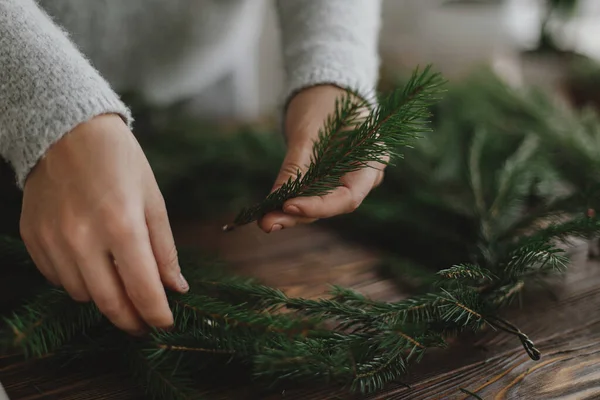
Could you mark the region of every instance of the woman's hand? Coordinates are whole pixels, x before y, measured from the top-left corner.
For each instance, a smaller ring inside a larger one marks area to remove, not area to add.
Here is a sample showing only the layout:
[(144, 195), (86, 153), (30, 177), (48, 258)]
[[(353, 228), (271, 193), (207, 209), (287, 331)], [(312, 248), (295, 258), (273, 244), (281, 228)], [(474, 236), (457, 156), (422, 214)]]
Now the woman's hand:
[[(272, 190), (276, 190), (284, 184), (290, 177), (295, 178), (298, 170), (304, 173), (310, 163), (314, 141), (318, 139), (318, 133), (328, 116), (334, 112), (336, 99), (346, 95), (346, 91), (331, 85), (324, 85), (306, 89), (297, 94), (290, 102), (286, 115), (285, 128), (288, 144), (288, 150), (281, 169)], [(292, 227), (299, 223), (309, 223), (317, 220), (355, 211), (370, 191), (375, 187), (380, 184), (383, 178), (383, 164), (378, 164), (371, 168), (365, 168), (348, 174), (342, 178), (343, 185), (325, 196), (305, 197), (290, 199), (283, 205), (283, 212), (274, 212), (266, 215), (259, 221), (259, 225), (266, 233)]]
[(74, 300), (82, 302), (94, 301), (102, 313), (118, 327), (133, 334), (141, 334), (148, 326), (166, 328), (172, 325), (173, 317), (167, 301), (163, 284), (179, 292), (187, 292), (188, 286), (181, 274), (176, 250), (164, 202), (149, 164), (138, 143), (121, 118), (114, 114), (97, 117), (77, 127), (52, 146), (31, 172), (25, 184), (20, 228), (22, 237), (31, 256), (38, 268), (49, 281), (64, 288)]

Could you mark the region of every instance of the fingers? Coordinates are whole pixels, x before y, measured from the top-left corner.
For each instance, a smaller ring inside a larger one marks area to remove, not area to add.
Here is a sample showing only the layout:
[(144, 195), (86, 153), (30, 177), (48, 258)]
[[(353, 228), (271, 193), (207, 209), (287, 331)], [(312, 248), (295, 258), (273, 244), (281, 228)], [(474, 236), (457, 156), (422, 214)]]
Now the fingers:
[[(283, 162), (279, 173), (271, 190), (272, 192), (278, 189), (290, 179), (294, 180), (300, 172), (300, 174), (305, 173), (307, 168), (310, 163), (312, 144), (305, 143), (296, 145), (290, 148)], [(272, 212), (261, 218), (258, 222), (259, 227), (265, 232), (270, 233), (284, 229), (288, 229), (301, 223), (311, 223), (314, 219), (308, 220), (281, 212)]]
[[(131, 332), (138, 331), (140, 326), (171, 327), (173, 320), (163, 284), (175, 287), (178, 271), (177, 258), (163, 204), (153, 205), (146, 216), (150, 195), (158, 189), (149, 164), (133, 134), (118, 116), (113, 115), (94, 118), (78, 126), (52, 147), (28, 177), (24, 186), (22, 219), (24, 227), (31, 227), (36, 240), (28, 240), (28, 249), (41, 272), (50, 279), (62, 285), (74, 299), (81, 301), (93, 300), (104, 314), (117, 326)], [(152, 232), (147, 228), (148, 221), (153, 226)]]
[[(273, 212), (263, 217), (258, 223), (260, 228), (268, 234), (283, 229), (287, 229), (300, 224), (312, 223), (318, 219), (327, 218), (342, 214), (351, 213), (357, 209), (371, 190), (381, 184), (384, 174), (383, 170), (385, 165), (381, 163), (370, 163), (370, 167), (359, 170), (346, 175), (341, 179), (343, 186), (337, 188), (326, 196), (301, 197), (288, 200), (283, 207), (283, 212)], [(277, 189), (291, 177), (296, 178), (296, 171), (304, 172), (310, 161), (310, 154), (305, 147), (299, 146), (297, 150), (290, 151), (284, 162), (273, 189)]]
[(360, 206), (367, 195), (374, 188), (381, 184), (384, 174), (383, 170), (379, 165), (375, 168), (365, 168), (346, 175), (341, 179), (343, 186), (337, 188), (329, 194), (324, 196), (300, 197), (289, 200), (283, 205), (283, 212), (272, 212), (263, 217), (258, 223), (260, 228), (268, 234), (283, 229), (288, 229), (297, 225), (311, 223), (320, 219), (353, 212)]
[(163, 197), (158, 193), (149, 203), (146, 210), (146, 223), (148, 228), (151, 245), (162, 281), (165, 286), (179, 292), (184, 293), (189, 290), (189, 285), (181, 273), (181, 269), (179, 264), (177, 251), (168, 217), (166, 208)]
[(49, 259), (43, 250), (39, 242), (29, 235), (28, 231), (21, 228), (21, 236), (27, 250), (31, 258), (38, 269), (47, 280), (52, 284), (56, 286), (60, 286), (60, 280)]
[[(110, 237), (112, 241), (110, 246), (118, 273), (122, 281), (128, 296), (141, 318), (150, 326), (160, 328), (167, 328), (173, 325), (173, 316), (169, 306), (150, 242), (149, 233), (143, 216), (139, 217), (128, 217), (129, 222), (122, 218), (119, 224), (111, 227)], [(126, 213), (131, 216), (135, 214)]]
[(258, 223), (260, 228), (264, 231), (268, 233), (272, 233), (284, 229), (288, 229), (297, 225), (304, 224), (308, 224), (316, 221), (316, 218), (309, 218), (301, 217), (290, 215), (280, 211), (276, 211), (268, 214), (263, 217)]
[[(91, 234), (84, 224), (72, 224), (51, 234), (52, 230), (36, 235), (41, 239), (33, 241), (32, 236), (26, 229), (21, 235), (34, 262), (43, 275), (54, 284), (62, 286), (75, 301), (86, 302), (93, 300), (99, 309), (116, 327), (135, 335), (141, 334), (147, 325), (160, 328), (170, 327), (174, 322), (166, 297), (150, 241), (150, 236), (143, 217), (128, 224), (112, 225), (107, 246), (102, 244), (108, 241)], [(157, 254), (166, 280), (174, 286), (179, 269), (170, 228), (161, 225), (161, 218), (151, 214), (150, 219), (158, 228), (152, 239), (157, 243)], [(116, 266), (110, 257), (111, 250), (116, 262)]]
[(376, 185), (380, 184), (383, 178), (383, 171), (375, 168), (365, 168), (346, 175), (341, 180), (343, 186), (337, 188), (327, 195), (323, 196), (305, 197), (295, 198), (286, 202), (283, 207), (283, 211), (288, 215), (320, 219), (353, 212), (360, 206), (367, 195)]
[(124, 287), (108, 252), (99, 247), (93, 247), (89, 246), (87, 252), (78, 254), (77, 261), (80, 266), (81, 274), (92, 299), (100, 311), (117, 327), (133, 335), (139, 336), (145, 332), (145, 325), (139, 316), (132, 303), (127, 296)]
[(50, 262), (62, 287), (70, 295), (73, 300), (80, 302), (89, 302), (91, 299), (88, 289), (80, 273), (75, 259), (73, 249), (78, 246), (73, 242), (74, 238), (62, 237), (58, 235), (54, 235), (54, 239), (50, 239), (49, 235), (44, 235), (43, 240), (42, 247)]
[[(330, 114), (334, 112), (336, 100), (343, 96), (348, 95), (346, 91), (331, 85), (321, 85), (300, 92), (290, 101), (286, 115), (285, 128), (288, 144), (288, 152), (274, 186), (274, 190), (282, 186), (290, 177), (295, 178), (298, 170), (304, 172), (310, 164), (314, 142), (319, 139), (319, 132), (324, 122)], [(381, 183), (383, 174), (380, 170), (364, 169), (343, 177), (343, 186), (322, 197), (304, 197), (288, 200), (284, 205), (283, 212), (276, 212), (270, 213), (259, 220), (259, 226), (266, 232), (272, 232), (294, 226), (300, 223), (312, 222), (320, 218), (325, 218), (354, 211), (362, 202), (368, 193), (375, 187)], [(362, 116), (367, 116), (369, 111), (364, 102), (359, 102), (356, 112)], [(355, 118), (352, 123), (360, 123), (361, 118)]]

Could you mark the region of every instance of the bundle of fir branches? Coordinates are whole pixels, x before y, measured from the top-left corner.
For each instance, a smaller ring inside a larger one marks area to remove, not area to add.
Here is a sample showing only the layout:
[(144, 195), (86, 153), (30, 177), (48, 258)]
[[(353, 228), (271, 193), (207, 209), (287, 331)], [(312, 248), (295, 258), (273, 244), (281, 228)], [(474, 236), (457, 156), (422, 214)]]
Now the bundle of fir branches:
[[(409, 299), (393, 303), (377, 302), (343, 288), (333, 288), (330, 299), (314, 300), (291, 298), (280, 291), (246, 279), (222, 275), (215, 262), (194, 256), (181, 262), (192, 283), (191, 295), (168, 294), (177, 321), (173, 332), (155, 332), (139, 341), (114, 330), (92, 305), (74, 304), (62, 290), (43, 288), (34, 300), (26, 296), (22, 307), (7, 315), (3, 346), (23, 350), (26, 355), (60, 360), (114, 353), (140, 380), (152, 398), (198, 398), (194, 383), (210, 369), (232, 370), (232, 359), (260, 380), (291, 381), (308, 380), (341, 383), (363, 392), (379, 389), (389, 382), (401, 378), (412, 361), (419, 360), (428, 348), (444, 346), (446, 338), (462, 331), (490, 327), (515, 335), (533, 360), (541, 356), (528, 336), (500, 316), (500, 311), (527, 288), (563, 272), (569, 261), (561, 243), (575, 236), (596, 237), (600, 227), (595, 211), (598, 183), (598, 120), (591, 114), (580, 115), (558, 105), (540, 93), (523, 93), (510, 88), (492, 74), (482, 74), (452, 88), (444, 101), (433, 104), (438, 96), (439, 77), (424, 71), (381, 100), (382, 105), (363, 120), (353, 113), (361, 104), (341, 100), (337, 112), (325, 126), (310, 169), (258, 204), (241, 211), (234, 224), (245, 224), (278, 207), (290, 197), (325, 193), (337, 186), (342, 175), (386, 154), (394, 155), (425, 126), (422, 119), (433, 110), (435, 130), (415, 143), (398, 168), (388, 168), (386, 183), (373, 193), (355, 214), (329, 221), (331, 227), (351, 227), (354, 232), (367, 232), (388, 254), (400, 281), (419, 272), (421, 290)], [(10, 268), (35, 270), (19, 241), (4, 240), (0, 249), (0, 259)], [(163, 183), (185, 180), (185, 170), (173, 170), (164, 162)], [(256, 172), (270, 185), (272, 168), (256, 163)], [(187, 165), (196, 172), (202, 164), (190, 151)], [(213, 159), (224, 159), (229, 148), (214, 146)], [(266, 141), (263, 150), (276, 152)], [(246, 140), (258, 140), (252, 132)], [(354, 129), (339, 129), (350, 124)]]
[(381, 249), (389, 258), (383, 267), (401, 281), (427, 289), (435, 279), (434, 273), (450, 264), (469, 262), (494, 270), (503, 259), (509, 258), (515, 241), (550, 223), (586, 215), (588, 209), (597, 207), (600, 165), (597, 130), (600, 124), (593, 112), (577, 112), (553, 99), (544, 92), (529, 88), (512, 88), (491, 72), (485, 69), (474, 73), (465, 80), (451, 86), (446, 98), (434, 107), (433, 132), (417, 142), (414, 149), (407, 153), (400, 168), (386, 170), (385, 184), (372, 193), (355, 213), (324, 222), (345, 236)]
[[(168, 332), (154, 331), (143, 339), (133, 339), (111, 327), (94, 305), (72, 302), (64, 291), (52, 288), (42, 288), (35, 298), (25, 298), (22, 305), (6, 316), (1, 342), (4, 349), (20, 349), (25, 356), (65, 359), (88, 357), (111, 352), (122, 357), (123, 361), (142, 382), (149, 396), (161, 399), (198, 398), (193, 382), (205, 369), (227, 364), (232, 359), (250, 367), (255, 377), (273, 381), (310, 379), (347, 384), (354, 390), (366, 392), (378, 389), (403, 374), (409, 361), (420, 358), (426, 348), (443, 345), (441, 334), (428, 330), (427, 306), (414, 308), (412, 302), (392, 304), (370, 302), (361, 306), (362, 297), (340, 288), (334, 289), (334, 299), (315, 301), (291, 298), (280, 291), (245, 279), (223, 276), (210, 267), (214, 263), (198, 260), (186, 263), (182, 256), (181, 263), (191, 283), (191, 293), (184, 295), (169, 293), (168, 297), (175, 317), (175, 327)], [(365, 167), (368, 162), (395, 155), (426, 128), (431, 104), (439, 99), (442, 79), (427, 68), (423, 71), (417, 70), (405, 86), (388, 96), (366, 115), (361, 111), (371, 103), (357, 100), (353, 92), (339, 102), (336, 112), (325, 125), (314, 148), (314, 160), (306, 175), (293, 179), (259, 205), (243, 210), (235, 224), (247, 223), (278, 207), (291, 196), (325, 193), (338, 186), (341, 176), (350, 171)], [(36, 270), (20, 242), (5, 238), (0, 249), (1, 260), (11, 269)], [(428, 301), (442, 302), (456, 311), (444, 317), (460, 325), (466, 316), (456, 312), (467, 307), (442, 297), (436, 300), (432, 296)]]
[[(547, 96), (542, 91), (532, 88), (524, 92), (505, 86), (497, 85), (490, 97), (497, 105), (507, 119), (540, 138), (543, 153), (554, 175), (554, 182), (552, 190), (538, 196), (545, 203), (533, 210), (539, 213), (546, 209), (553, 210), (554, 214), (566, 213), (595, 215), (600, 206), (600, 120), (597, 109), (584, 107), (578, 111)], [(591, 250), (598, 251), (598, 246), (594, 245)]]
[[(401, 303), (419, 315), (401, 315), (398, 330), (424, 322), (420, 327), (443, 336), (469, 328), (478, 329), (486, 325), (516, 335), (532, 359), (540, 356), (528, 337), (516, 327), (499, 317), (499, 310), (519, 297), (525, 288), (547, 283), (548, 278), (564, 273), (569, 261), (566, 247), (576, 238), (595, 238), (600, 232), (600, 224), (595, 213), (600, 193), (600, 120), (592, 113), (577, 113), (540, 91), (512, 88), (488, 70), (483, 70), (458, 85), (453, 86), (444, 100), (433, 107), (434, 129), (408, 152), (399, 168), (387, 169), (386, 184), (371, 194), (357, 211), (345, 217), (328, 220), (328, 225), (384, 250), (388, 257), (387, 267), (401, 282), (416, 276), (418, 295)], [(375, 303), (370, 300), (347, 292), (337, 298), (363, 308)], [(266, 200), (254, 209), (265, 211), (271, 208)]]

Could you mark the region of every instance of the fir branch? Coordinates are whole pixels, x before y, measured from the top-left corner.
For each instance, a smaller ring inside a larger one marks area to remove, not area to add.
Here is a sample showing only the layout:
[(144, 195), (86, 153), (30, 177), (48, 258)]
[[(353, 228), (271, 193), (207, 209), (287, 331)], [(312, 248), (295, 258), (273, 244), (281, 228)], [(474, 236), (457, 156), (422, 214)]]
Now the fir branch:
[(490, 271), (477, 265), (471, 264), (459, 264), (461, 265), (456, 265), (448, 269), (444, 269), (437, 272), (437, 274), (447, 280), (452, 279), (470, 279), (478, 281), (484, 280), (491, 281), (496, 279), (495, 275)]
[(517, 280), (516, 282), (502, 286), (498, 288), (489, 296), (498, 307), (508, 306), (515, 296), (519, 295), (525, 287), (525, 280)]
[[(483, 191), (483, 187), (481, 169), (481, 160), (484, 146), (487, 135), (486, 131), (480, 128), (475, 135), (471, 144), (469, 154), (469, 162), (468, 160), (469, 169), (470, 183), (477, 212), (482, 219), (487, 215), (487, 209), (486, 200)], [(488, 232), (489, 228), (485, 219), (482, 223), (484, 232)]]
[(381, 100), (380, 104), (365, 117), (360, 117), (367, 104), (365, 101), (357, 101), (354, 93), (349, 93), (336, 103), (336, 109), (319, 134), (319, 139), (313, 147), (313, 158), (304, 175), (299, 170), (295, 179), (290, 178), (282, 187), (267, 196), (264, 201), (252, 207), (243, 209), (235, 219), (233, 224), (224, 226), (224, 230), (230, 230), (258, 219), (269, 212), (281, 209), (284, 202), (294, 197), (326, 195), (341, 185), (341, 178), (348, 173), (367, 167), (369, 163), (389, 164), (393, 161), (388, 162), (382, 161), (387, 157), (393, 159), (400, 156), (399, 149), (410, 144), (412, 140), (422, 133), (428, 131), (425, 120), (429, 117), (429, 107), (438, 100), (441, 92), (440, 87), (444, 83), (439, 74), (432, 73), (429, 65), (422, 71), (416, 70), (404, 88), (393, 93)]
[(352, 354), (347, 346), (332, 346), (329, 341), (308, 338), (302, 341), (282, 342), (280, 346), (276, 346), (265, 349), (253, 359), (255, 377), (265, 380), (272, 380), (274, 384), (284, 381), (303, 381), (308, 380), (326, 383), (346, 383), (352, 379), (354, 368)]
[(11, 316), (4, 319), (6, 326), (1, 335), (4, 342), (8, 342), (13, 347), (21, 349), (26, 356), (40, 357), (52, 352), (76, 336), (86, 332), (101, 322), (103, 318), (100, 312), (94, 305), (88, 304), (74, 303), (65, 291), (57, 289), (48, 289)]
[[(287, 297), (283, 292), (242, 277), (227, 277), (208, 271), (209, 261), (192, 260), (184, 268), (191, 278), (192, 291), (189, 295), (168, 294), (176, 321), (174, 332), (157, 331), (137, 342), (118, 335), (107, 349), (124, 353), (151, 396), (158, 398), (194, 398), (194, 375), (236, 360), (252, 367), (255, 377), (279, 380), (318, 380), (346, 384), (356, 391), (369, 392), (399, 378), (431, 348), (444, 346), (447, 336), (486, 326), (516, 336), (532, 360), (541, 356), (528, 336), (499, 315), (502, 309), (534, 283), (566, 269), (569, 260), (555, 243), (575, 236), (589, 238), (600, 235), (600, 224), (595, 216), (600, 189), (598, 168), (600, 136), (597, 122), (566, 116), (541, 100), (538, 105), (494, 82), (475, 88), (470, 87), (439, 107), (437, 129), (408, 154), (402, 170), (389, 170), (390, 182), (357, 216), (362, 224), (353, 228), (378, 233), (390, 228), (397, 233), (394, 238), (372, 235), (377, 243), (386, 240), (393, 250), (417, 267), (430, 266), (429, 276), (442, 278), (439, 284), (430, 284), (426, 293), (391, 303), (376, 301), (346, 288), (332, 287), (330, 299), (313, 300)], [(341, 176), (387, 154), (393, 157), (417, 134), (424, 131), (424, 121), (437, 89), (438, 79), (418, 72), (404, 88), (395, 92), (367, 115), (359, 111), (366, 103), (343, 98), (319, 134), (308, 170), (243, 216), (242, 221), (256, 219), (266, 210), (277, 209), (288, 197), (325, 193), (335, 187)], [(81, 349), (104, 349), (102, 331), (107, 326), (93, 307), (70, 302), (63, 292), (46, 292), (47, 297), (62, 293), (56, 303), (40, 301), (8, 318), (7, 338), (13, 345), (15, 339), (32, 355), (49, 354), (52, 348), (82, 357), (92, 355)], [(16, 265), (32, 262), (9, 243), (5, 248), (0, 240), (0, 257), (10, 254)], [(90, 331), (90, 341), (73, 342), (78, 331)], [(555, 183), (571, 183), (568, 193), (555, 190)], [(535, 207), (528, 208), (527, 199), (530, 195), (539, 198)], [(436, 254), (423, 254), (424, 246), (437, 246)], [(557, 149), (569, 150), (559, 156)], [(199, 262), (203, 268), (190, 268)]]
[[(528, 189), (530, 179), (523, 179), (523, 176), (530, 178), (525, 172), (532, 169), (534, 159), (540, 146), (540, 141), (539, 137), (532, 135), (528, 135), (524, 139), (521, 145), (515, 150), (514, 154), (507, 158), (502, 169), (499, 174), (499, 183), (498, 192), (490, 209), (490, 213), (493, 217), (499, 215), (512, 196), (520, 191), (514, 190), (524, 186), (524, 190)], [(518, 182), (524, 180), (523, 183)]]
[[(355, 391), (359, 389), (361, 393), (367, 393), (380, 390), (388, 383), (397, 379), (406, 373), (407, 369), (407, 360), (403, 357), (406, 350), (405, 340), (401, 337), (396, 337), (395, 342), (383, 342), (381, 346), (385, 345), (386, 349), (385, 351), (372, 358), (368, 361), (357, 366), (355, 378), (352, 384), (351, 389)], [(411, 348), (416, 351), (410, 351), (411, 355), (420, 350), (415, 345)]]
[(376, 304), (373, 308), (387, 317), (392, 325), (401, 325), (409, 323), (415, 324), (424, 323), (428, 323), (437, 319), (440, 310), (438, 306), (446, 301), (437, 294), (439, 293), (431, 292), (419, 296), (415, 296), (395, 303), (385, 303), (381, 302)]
[(1, 263), (8, 266), (12, 265), (12, 264), (35, 271), (35, 266), (22, 241), (19, 240), (10, 236), (0, 236), (0, 254), (2, 254), (2, 258)]
[(457, 289), (452, 292), (443, 289), (440, 295), (440, 305), (441, 319), (446, 322), (465, 327), (471, 325), (477, 328), (486, 322), (484, 317), (485, 313), (477, 309), (485, 307), (481, 300), (478, 293), (471, 289), (465, 288), (463, 289)]
[[(260, 285), (250, 285), (215, 282), (200, 282), (204, 285), (213, 285), (218, 288), (221, 293), (245, 293), (246, 299), (252, 303), (254, 298), (259, 298), (262, 309), (270, 312), (284, 308), (312, 318), (304, 321), (303, 329), (310, 327), (315, 328), (319, 321), (339, 321), (338, 329), (357, 329), (360, 324), (365, 329), (375, 323), (374, 318), (375, 314), (365, 311), (365, 303), (370, 301), (352, 290), (335, 287), (332, 290), (333, 299), (312, 300), (299, 298), (290, 298), (279, 290)], [(271, 319), (266, 324), (272, 324)], [(348, 301), (351, 296), (353, 301)], [(374, 306), (378, 303), (372, 302)]]
[(259, 284), (252, 280), (246, 278), (234, 277), (219, 277), (217, 280), (211, 277), (191, 281), (196, 293), (202, 294), (213, 295), (221, 299), (225, 299), (232, 304), (244, 304), (248, 307), (266, 311), (274, 311), (284, 307), (287, 297), (281, 290)]
[(142, 351), (147, 359), (155, 363), (172, 363), (175, 359), (181, 366), (183, 361), (188, 372), (200, 372), (206, 369), (216, 369), (218, 364), (225, 366), (233, 360), (246, 360), (250, 357), (260, 353), (263, 344), (268, 343), (259, 336), (250, 334), (239, 329), (228, 329), (224, 327), (218, 327), (210, 324), (206, 324), (196, 329), (189, 329), (179, 332), (154, 331), (148, 340), (144, 340)]
[[(564, 218), (582, 209), (582, 205), (587, 201), (578, 194), (552, 199), (546, 202), (542, 202), (530, 210), (519, 218), (512, 220), (495, 239), (499, 242), (507, 241), (516, 237), (522, 238), (544, 229), (542, 226), (550, 223), (551, 226), (558, 225), (565, 223)], [(573, 225), (574, 231), (588, 224), (582, 224), (583, 221), (574, 220)], [(570, 235), (567, 233), (563, 238), (566, 238)], [(561, 240), (560, 235), (555, 238)], [(589, 235), (593, 235), (592, 231)]]
[(531, 134), (525, 137), (520, 145), (513, 154), (508, 157), (499, 173), (498, 180), (498, 188), (488, 213), (490, 222), (494, 227), (493, 232), (497, 235), (501, 235), (506, 226), (510, 226), (511, 218), (507, 218), (507, 216), (514, 213), (519, 220), (522, 214), (523, 206), (527, 200), (531, 192), (532, 182), (534, 182), (538, 174), (537, 171), (541, 156), (540, 147), (540, 138)]
[(600, 219), (584, 215), (571, 218), (561, 222), (554, 222), (549, 224), (545, 227), (541, 227), (531, 234), (520, 239), (516, 246), (517, 247), (528, 245), (530, 243), (556, 241), (556, 242), (569, 243), (569, 239), (576, 238), (586, 239), (588, 240), (600, 236)]
[[(146, 394), (150, 399), (159, 400), (167, 399), (172, 400), (201, 400), (205, 398), (194, 387), (194, 383), (190, 375), (186, 369), (177, 367), (173, 368), (173, 363), (166, 363), (164, 359), (158, 360), (154, 359), (145, 352), (142, 345), (131, 340), (128, 346), (124, 349), (123, 356), (124, 361), (128, 366), (135, 380), (139, 382)], [(175, 361), (175, 365), (179, 364)]]
[(544, 241), (537, 241), (519, 247), (510, 253), (508, 262), (500, 267), (502, 270), (502, 277), (506, 279), (511, 279), (518, 278), (535, 273), (543, 276), (549, 272), (561, 273), (565, 271), (569, 261), (568, 257), (564, 256), (565, 250), (559, 248)]
[(91, 359), (95, 357), (110, 354), (120, 354), (128, 345), (129, 338), (120, 330), (106, 320), (100, 324), (89, 330), (75, 336), (56, 349), (52, 354), (58, 358), (63, 359), (67, 362), (71, 362), (77, 360)]
[[(256, 376), (278, 380), (309, 380), (319, 379), (326, 383), (337, 382), (343, 384), (350, 384), (351, 390), (366, 393), (383, 388), (385, 384), (402, 376), (405, 372), (409, 361), (420, 359), (427, 347), (406, 335), (395, 332), (389, 332), (380, 334), (366, 334), (334, 335), (330, 338), (318, 339), (308, 339), (291, 343), (282, 343), (281, 347), (269, 348), (255, 358)], [(272, 371), (282, 371), (283, 373), (275, 375)]]
[(330, 292), (332, 299), (338, 302), (347, 304), (353, 306), (368, 306), (371, 300), (359, 293), (353, 290), (343, 287), (336, 285), (332, 285)]
[(306, 335), (312, 326), (311, 322), (290, 318), (285, 315), (278, 315), (262, 312), (256, 312), (247, 309), (243, 303), (234, 305), (207, 296), (195, 294), (177, 294), (170, 297), (173, 312), (176, 316), (176, 326), (187, 329), (206, 324), (214, 325), (222, 324), (228, 329), (239, 327), (251, 329), (260, 332), (276, 332), (292, 337), (300, 335)]
[(304, 315), (324, 320), (334, 321), (338, 324), (336, 329), (343, 330), (353, 330), (356, 332), (362, 332), (367, 330), (375, 329), (374, 324), (376, 325), (375, 314), (369, 312), (362, 307), (358, 307), (328, 299), (313, 300), (298, 298), (288, 298), (285, 303), (286, 307)]

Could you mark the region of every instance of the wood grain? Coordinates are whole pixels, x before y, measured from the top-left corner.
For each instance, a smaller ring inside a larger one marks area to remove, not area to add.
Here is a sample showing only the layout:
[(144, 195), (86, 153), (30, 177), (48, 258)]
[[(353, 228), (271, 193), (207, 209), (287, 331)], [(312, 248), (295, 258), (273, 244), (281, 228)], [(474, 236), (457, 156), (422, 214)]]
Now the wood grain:
[(437, 398), (442, 399), (465, 399), (470, 398), (457, 389), (463, 387), (485, 399), (503, 400), (508, 399), (570, 399), (577, 400), (600, 398), (600, 320), (570, 332), (567, 338), (563, 336), (551, 338), (537, 343), (545, 355), (540, 362), (531, 361), (521, 350), (504, 352), (479, 363), (465, 366), (421, 381), (413, 385), (411, 390), (402, 390), (395, 393), (389, 392), (381, 399), (398, 400), (409, 399), (413, 400)]
[[(576, 260), (568, 275), (555, 283), (553, 293), (538, 292), (523, 299), (524, 307), (509, 309), (505, 316), (530, 336), (544, 355), (539, 363), (529, 360), (515, 337), (489, 330), (478, 335), (464, 335), (448, 349), (429, 353), (420, 364), (414, 365), (405, 381), (411, 385), (410, 390), (399, 384), (371, 396), (353, 396), (341, 389), (316, 387), (289, 388), (269, 393), (241, 381), (235, 375), (226, 382), (205, 387), (208, 399), (262, 400), (308, 400), (467, 399), (467, 395), (459, 391), (461, 387), (477, 393), (484, 399), (585, 399), (600, 398), (600, 277), (599, 264), (585, 260), (586, 249), (580, 246), (575, 254)], [(228, 234), (221, 234), (220, 226), (225, 220), (208, 225), (200, 225), (191, 221), (175, 223), (175, 235), (180, 246), (193, 246), (213, 251), (230, 262), (233, 272), (257, 277), (267, 284), (281, 288), (291, 295), (315, 298), (324, 296), (330, 284), (344, 285), (381, 300), (396, 300), (405, 296), (393, 282), (382, 279), (375, 269), (378, 254), (345, 241), (317, 226), (306, 226), (269, 235), (262, 233), (253, 224)], [(127, 376), (114, 370), (110, 360), (99, 360), (91, 365), (73, 365), (60, 370), (49, 370), (45, 362), (29, 363), (6, 357), (0, 359), (0, 379), (12, 400), (80, 399), (99, 400), (135, 400), (145, 398)]]

